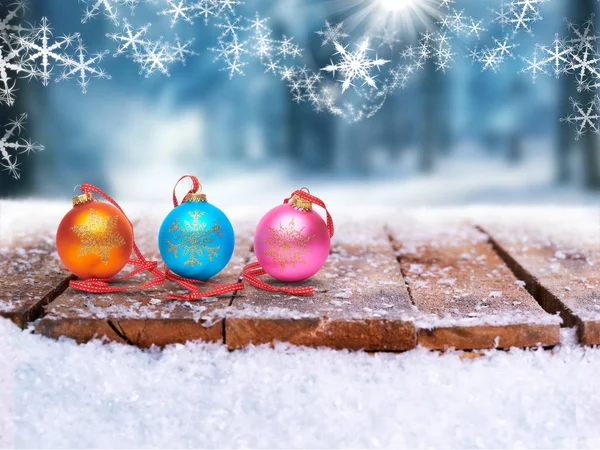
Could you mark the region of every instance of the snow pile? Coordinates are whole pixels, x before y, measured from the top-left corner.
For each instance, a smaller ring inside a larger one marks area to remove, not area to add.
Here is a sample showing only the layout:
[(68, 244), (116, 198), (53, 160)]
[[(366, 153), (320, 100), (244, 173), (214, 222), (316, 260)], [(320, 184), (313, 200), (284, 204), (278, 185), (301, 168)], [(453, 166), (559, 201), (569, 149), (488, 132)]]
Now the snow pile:
[(307, 447), (567, 447), (600, 445), (600, 391), (597, 387), (597, 375), (600, 370), (600, 350), (567, 346), (555, 351), (490, 351), (474, 361), (462, 361), (456, 353), (442, 355), (420, 349), (402, 354), (366, 354), (304, 349), (282, 346), (275, 349), (256, 348), (230, 353), (223, 346), (193, 343), (169, 347), (163, 351), (145, 351), (122, 345), (103, 345), (97, 342), (79, 346), (70, 341), (58, 342), (23, 332), (5, 320), (0, 321), (0, 446), (33, 447)]

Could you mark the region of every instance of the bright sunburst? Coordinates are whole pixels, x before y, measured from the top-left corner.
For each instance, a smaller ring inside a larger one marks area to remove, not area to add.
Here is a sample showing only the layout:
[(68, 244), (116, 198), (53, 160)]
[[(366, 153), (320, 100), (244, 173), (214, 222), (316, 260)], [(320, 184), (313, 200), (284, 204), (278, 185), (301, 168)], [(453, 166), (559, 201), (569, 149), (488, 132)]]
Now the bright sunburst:
[(401, 35), (414, 35), (425, 28), (430, 29), (434, 26), (435, 21), (440, 18), (440, 5), (443, 0), (338, 0), (333, 2), (340, 11), (347, 11), (351, 13), (344, 21), (350, 29), (357, 27), (366, 27), (367, 31), (376, 31), (385, 29), (397, 31)]

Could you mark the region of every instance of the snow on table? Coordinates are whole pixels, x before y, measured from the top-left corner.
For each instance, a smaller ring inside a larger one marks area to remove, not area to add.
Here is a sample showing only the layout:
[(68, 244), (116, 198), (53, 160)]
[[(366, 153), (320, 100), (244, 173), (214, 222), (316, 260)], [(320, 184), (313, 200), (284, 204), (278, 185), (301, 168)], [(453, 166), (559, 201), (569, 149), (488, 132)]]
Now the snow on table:
[(417, 321), (419, 344), (429, 348), (438, 349), (453, 347), (458, 349), (551, 346), (559, 342), (560, 317), (548, 315), (525, 289), (488, 243), (488, 237), (469, 224), (446, 221), (440, 217), (408, 217), (392, 226), (391, 231), (400, 260), (402, 270), (414, 303), (422, 314)]
[[(249, 288), (235, 298), (226, 319), (226, 341), (230, 349), (279, 341), (314, 347), (325, 346), (338, 349), (399, 351), (413, 348), (417, 345), (414, 321), (417, 311), (412, 305), (390, 243), (383, 227), (377, 224), (341, 223), (337, 227), (330, 255), (325, 265), (317, 275), (299, 285), (309, 285), (315, 288), (315, 297), (296, 297)], [(284, 285), (270, 278), (269, 283), (276, 285)]]
[(61, 204), (51, 204), (28, 202), (29, 208), (25, 208), (23, 203), (0, 202), (0, 274), (0, 317), (7, 317), (23, 328), (29, 321), (34, 320), (41, 315), (43, 306), (54, 299), (67, 288), (71, 274), (62, 266), (56, 251), (54, 237), (56, 230), (56, 225), (62, 216), (60, 212)]
[[(34, 321), (36, 332), (55, 338), (66, 336), (81, 343), (98, 338), (145, 347), (199, 340), (226, 343), (231, 350), (253, 344), (284, 342), (309, 346), (322, 346), (358, 350), (405, 350), (419, 345), (439, 349), (454, 347), (463, 349), (548, 346), (558, 344), (561, 317), (569, 325), (579, 326), (581, 343), (594, 343), (594, 326), (598, 321), (598, 270), (597, 212), (591, 209), (507, 208), (474, 208), (417, 210), (371, 209), (369, 215), (360, 219), (350, 212), (336, 215), (336, 231), (329, 260), (321, 272), (306, 283), (314, 286), (317, 294), (312, 298), (297, 298), (260, 291), (248, 285), (244, 290), (221, 298), (187, 302), (166, 300), (167, 293), (176, 292), (179, 286), (169, 283), (152, 290), (104, 295), (83, 294), (66, 288), (68, 275), (59, 264), (52, 239), (59, 221), (70, 207), (67, 203), (27, 202), (0, 202), (2, 249), (0, 265), (9, 276), (1, 279), (0, 313), (22, 326)], [(232, 262), (214, 281), (226, 283), (238, 281), (244, 264), (251, 260), (252, 231), (257, 220), (256, 211), (247, 206), (227, 210), (236, 230), (236, 248)], [(134, 223), (137, 242), (147, 257), (158, 260), (157, 233), (161, 222), (171, 208), (167, 200), (164, 205), (123, 205)], [(17, 312), (30, 303), (37, 305), (19, 319)], [(539, 243), (535, 255), (522, 239)], [(490, 242), (483, 228), (493, 235), (495, 248)], [(536, 273), (532, 289), (527, 273)], [(571, 218), (578, 220), (578, 227), (570, 228)], [(557, 299), (548, 303), (546, 291)], [(32, 274), (42, 274), (42, 281), (32, 278)]]
[[(46, 308), (45, 315), (36, 325), (36, 331), (50, 337), (68, 336), (81, 343), (96, 338), (105, 337), (109, 340), (131, 344), (141, 347), (161, 346), (195, 340), (223, 342), (223, 327), (219, 320), (215, 320), (215, 311), (221, 311), (230, 305), (234, 294), (229, 294), (219, 298), (210, 298), (199, 301), (174, 301), (165, 299), (172, 292), (184, 293), (176, 283), (167, 282), (150, 290), (125, 292), (116, 294), (99, 295), (84, 293), (69, 289)], [(237, 282), (241, 276), (242, 269), (252, 247), (246, 231), (237, 239), (235, 251), (227, 268), (211, 281), (228, 284)], [(152, 260), (160, 260), (156, 234), (162, 221), (156, 217), (148, 216), (136, 226), (136, 241), (140, 249), (145, 249), (146, 257)], [(133, 284), (143, 283), (152, 278), (151, 274), (144, 274), (134, 278)], [(239, 230), (247, 230), (247, 225), (234, 223), (234, 227)]]
[(559, 312), (564, 319), (567, 326), (577, 326), (580, 343), (588, 345), (600, 345), (600, 213), (596, 211), (580, 211), (567, 217), (559, 212), (537, 215), (526, 221), (521, 220), (513, 214), (482, 221), (483, 229), (490, 234), (493, 244), (511, 268), (526, 284), (529, 291), (533, 293), (546, 310)]

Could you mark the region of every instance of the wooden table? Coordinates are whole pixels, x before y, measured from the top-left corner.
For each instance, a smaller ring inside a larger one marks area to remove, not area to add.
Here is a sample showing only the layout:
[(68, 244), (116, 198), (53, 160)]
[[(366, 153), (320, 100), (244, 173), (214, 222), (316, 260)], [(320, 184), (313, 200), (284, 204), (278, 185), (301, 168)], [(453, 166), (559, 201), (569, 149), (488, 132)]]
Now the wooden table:
[[(314, 347), (374, 351), (403, 351), (420, 346), (439, 350), (454, 348), (463, 350), (517, 347), (552, 347), (560, 342), (560, 327), (575, 327), (581, 345), (600, 345), (600, 215), (595, 208), (506, 208), (405, 211), (386, 209), (359, 220), (348, 214), (339, 214), (330, 257), (320, 273), (305, 283), (316, 287), (313, 298), (298, 298), (258, 290), (252, 287), (223, 297), (189, 302), (166, 300), (167, 293), (177, 291), (177, 285), (167, 284), (148, 291), (105, 295), (78, 293), (67, 286), (72, 276), (63, 268), (56, 254), (53, 237), (59, 220), (68, 209), (68, 204), (53, 207), (45, 222), (13, 230), (28, 209), (37, 208), (38, 204), (0, 202), (0, 211), (12, 220), (2, 220), (0, 262), (0, 314), (22, 327), (34, 326), (35, 332), (54, 338), (64, 336), (82, 343), (96, 338), (144, 347), (161, 346), (195, 340), (222, 342), (230, 349), (281, 342)], [(243, 266), (252, 260), (252, 231), (257, 218), (250, 219), (231, 217), (238, 237), (232, 262), (214, 281), (229, 283), (240, 279)], [(150, 213), (140, 206), (130, 216), (134, 222), (137, 243), (149, 258), (158, 259), (156, 236), (163, 214)]]

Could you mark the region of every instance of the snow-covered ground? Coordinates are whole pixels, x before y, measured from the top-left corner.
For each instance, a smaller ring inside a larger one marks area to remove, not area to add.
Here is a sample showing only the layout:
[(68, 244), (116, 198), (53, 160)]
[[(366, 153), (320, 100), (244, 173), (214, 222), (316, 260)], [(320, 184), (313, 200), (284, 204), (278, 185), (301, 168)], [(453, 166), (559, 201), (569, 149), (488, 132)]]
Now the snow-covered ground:
[(6, 320), (0, 319), (0, 447), (255, 447), (264, 448), (329, 447), (546, 448), (599, 447), (600, 391), (597, 380), (600, 372), (600, 349), (574, 347), (567, 343), (553, 352), (538, 350), (491, 351), (476, 360), (461, 360), (458, 353), (439, 354), (420, 349), (401, 354), (369, 354), (294, 348), (281, 345), (275, 349), (255, 348), (229, 353), (223, 346), (194, 343), (169, 347), (162, 351), (145, 351), (127, 346), (94, 342), (81, 346), (67, 340), (57, 342), (19, 329)]

